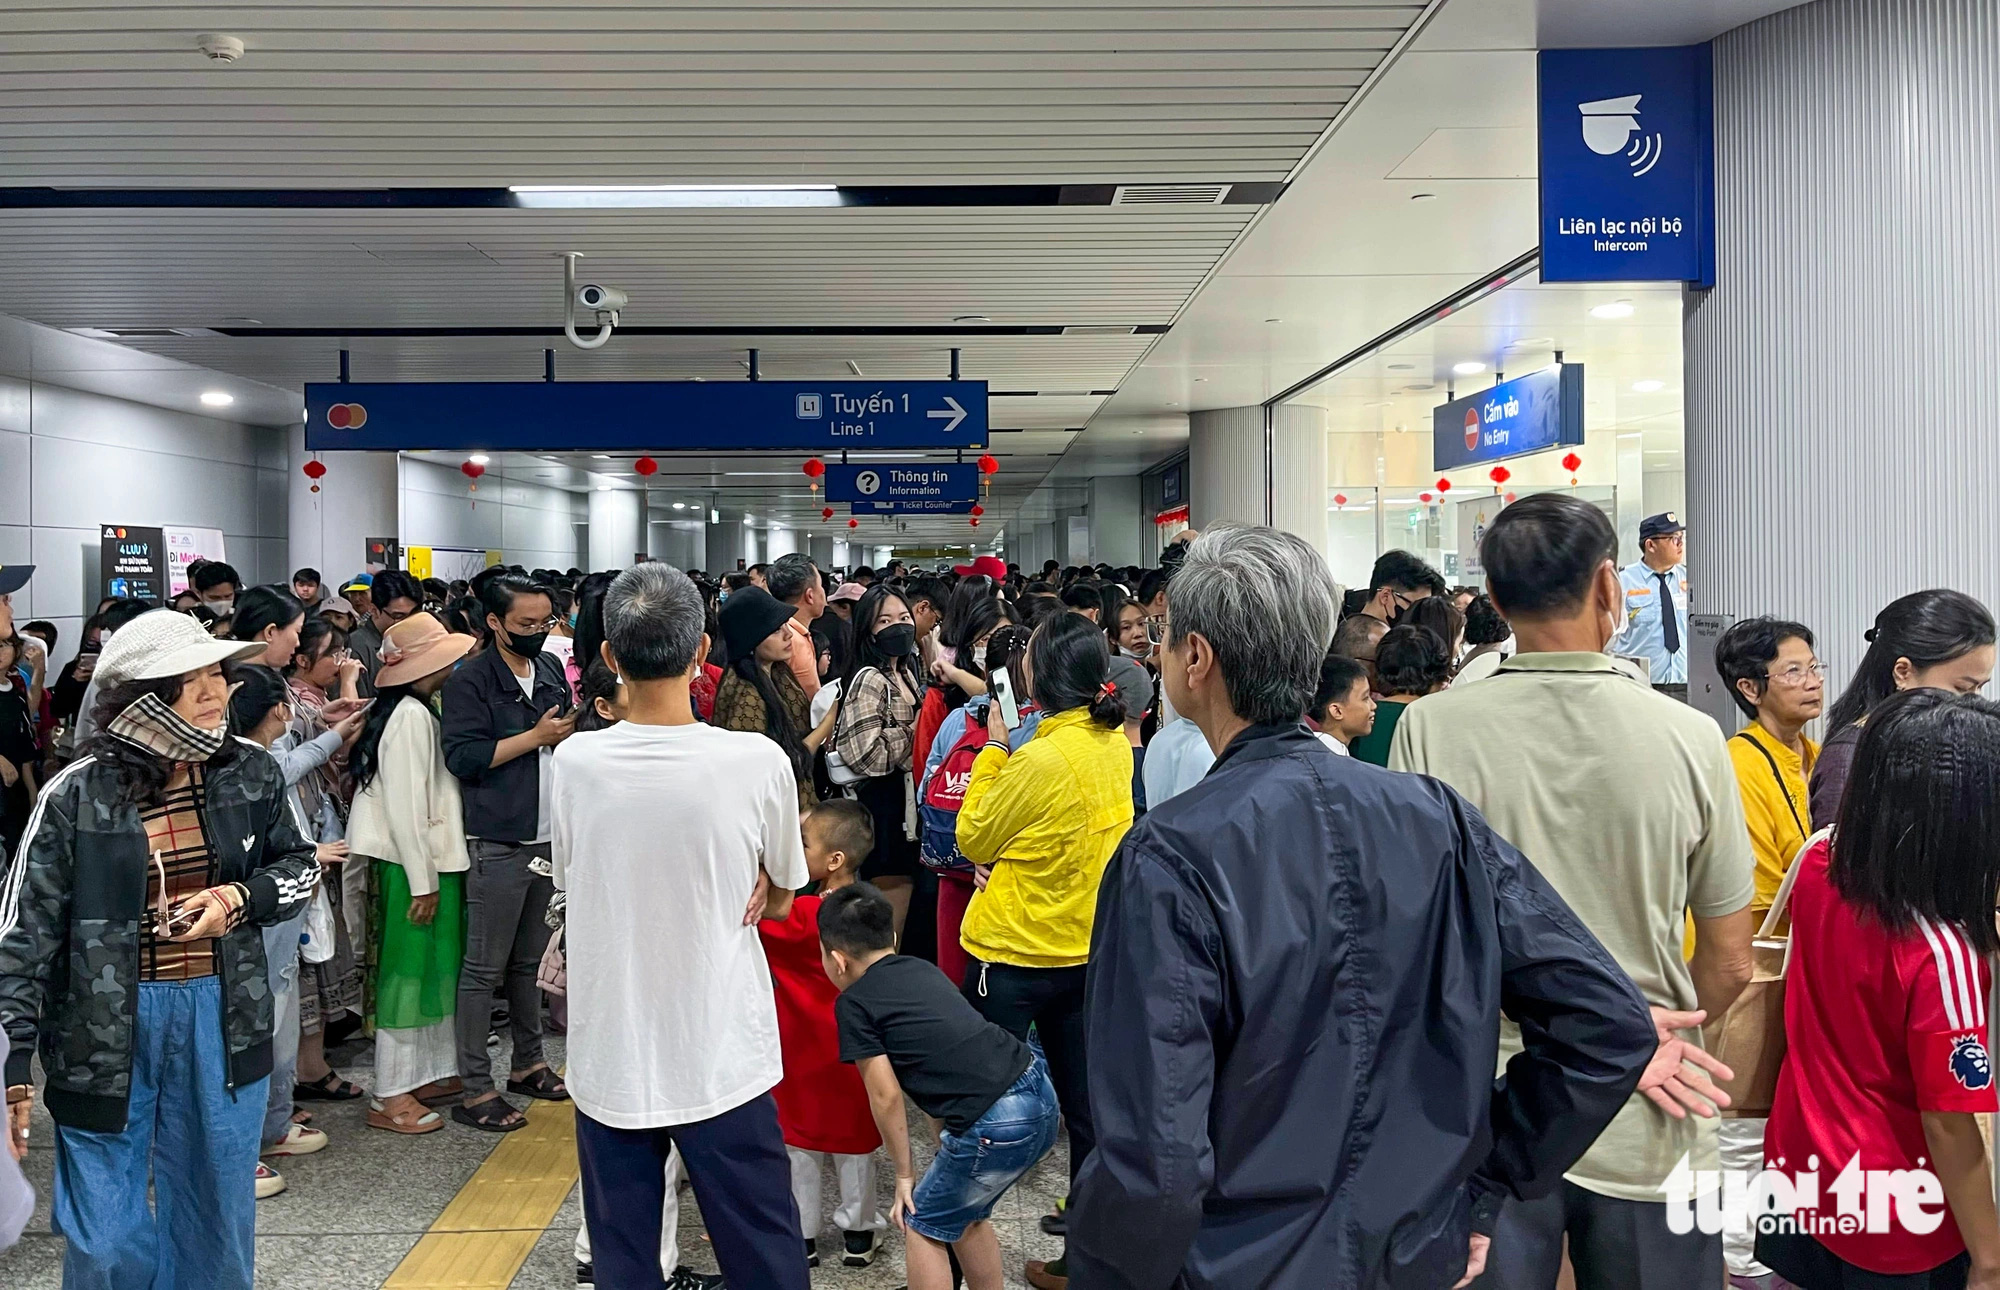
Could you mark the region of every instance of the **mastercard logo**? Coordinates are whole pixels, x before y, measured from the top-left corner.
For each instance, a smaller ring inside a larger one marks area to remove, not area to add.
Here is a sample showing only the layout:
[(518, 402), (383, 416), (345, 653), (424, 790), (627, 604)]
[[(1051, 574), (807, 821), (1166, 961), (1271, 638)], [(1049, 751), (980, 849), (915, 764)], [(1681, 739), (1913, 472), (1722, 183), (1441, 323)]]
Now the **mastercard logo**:
[(366, 423), (367, 413), (363, 405), (356, 403), (331, 404), (327, 412), (327, 421), (330, 427), (336, 429), (359, 429)]
[(1465, 443), (1468, 451), (1477, 450), (1480, 434), (1480, 421), (1477, 409), (1468, 409), (1465, 416)]

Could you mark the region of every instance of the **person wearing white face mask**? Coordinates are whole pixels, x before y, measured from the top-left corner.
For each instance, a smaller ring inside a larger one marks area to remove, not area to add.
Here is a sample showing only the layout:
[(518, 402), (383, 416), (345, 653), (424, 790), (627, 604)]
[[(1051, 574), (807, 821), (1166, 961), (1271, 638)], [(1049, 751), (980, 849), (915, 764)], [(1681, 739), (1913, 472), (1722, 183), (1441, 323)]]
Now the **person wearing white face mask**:
[(202, 604), (220, 618), (232, 616), (235, 601), (242, 589), (242, 579), (233, 567), (223, 561), (211, 561), (202, 565), (194, 575), (192, 585)]

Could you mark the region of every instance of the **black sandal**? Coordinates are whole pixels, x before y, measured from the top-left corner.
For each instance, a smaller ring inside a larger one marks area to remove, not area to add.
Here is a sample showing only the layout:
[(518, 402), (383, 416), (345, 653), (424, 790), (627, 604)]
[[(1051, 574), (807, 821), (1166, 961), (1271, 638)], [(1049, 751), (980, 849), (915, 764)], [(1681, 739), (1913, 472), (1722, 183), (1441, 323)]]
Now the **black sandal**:
[(294, 1083), (294, 1101), (341, 1101), (356, 1100), (365, 1096), (365, 1090), (360, 1086), (344, 1079), (334, 1071), (329, 1071), (327, 1075), (316, 1081)]
[(500, 1097), (495, 1097), (469, 1107), (462, 1103), (451, 1108), (451, 1116), (456, 1122), (481, 1131), (497, 1133), (511, 1132), (527, 1127), (527, 1119), (520, 1111)]
[(548, 1066), (543, 1066), (531, 1072), (523, 1079), (509, 1079), (506, 1087), (509, 1092), (542, 1100), (559, 1101), (569, 1100), (569, 1095), (563, 1082)]

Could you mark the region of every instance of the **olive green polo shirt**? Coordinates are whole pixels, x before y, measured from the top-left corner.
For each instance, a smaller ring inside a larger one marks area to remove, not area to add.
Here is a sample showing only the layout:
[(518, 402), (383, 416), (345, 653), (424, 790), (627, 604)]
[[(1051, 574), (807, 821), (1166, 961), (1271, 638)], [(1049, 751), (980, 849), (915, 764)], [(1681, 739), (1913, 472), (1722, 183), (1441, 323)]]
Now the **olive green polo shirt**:
[[(1533, 863), (1632, 978), (1650, 1004), (1684, 1010), (1697, 1007), (1693, 981), (1681, 953), (1685, 913), (1709, 919), (1748, 908), (1753, 896), (1753, 857), (1733, 765), (1722, 731), (1704, 714), (1654, 691), (1601, 653), (1516, 654), (1481, 683), (1428, 696), (1409, 706), (1396, 733), (1389, 767), (1435, 776), (1462, 794)], [(1633, 1201), (1662, 1203), (1658, 1188), (1686, 1152), (1694, 1169), (1717, 1169), (1715, 1119), (1673, 1120), (1636, 1093), (1567, 1176), (1592, 1192)], [(1501, 1063), (1520, 1050), (1518, 1030), (1503, 1022)]]

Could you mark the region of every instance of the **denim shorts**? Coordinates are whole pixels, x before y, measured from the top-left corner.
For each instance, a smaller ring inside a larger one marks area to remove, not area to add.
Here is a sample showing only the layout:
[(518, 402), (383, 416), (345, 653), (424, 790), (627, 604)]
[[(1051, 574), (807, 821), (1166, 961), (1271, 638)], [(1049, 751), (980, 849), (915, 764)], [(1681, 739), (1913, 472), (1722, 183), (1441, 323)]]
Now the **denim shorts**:
[(906, 1220), (911, 1231), (946, 1245), (962, 1238), (967, 1227), (988, 1218), (1001, 1195), (1054, 1147), (1059, 1121), (1057, 1098), (1044, 1061), (1038, 1054), (1014, 1084), (964, 1134), (943, 1131), (934, 1160), (914, 1189), (914, 1210)]

